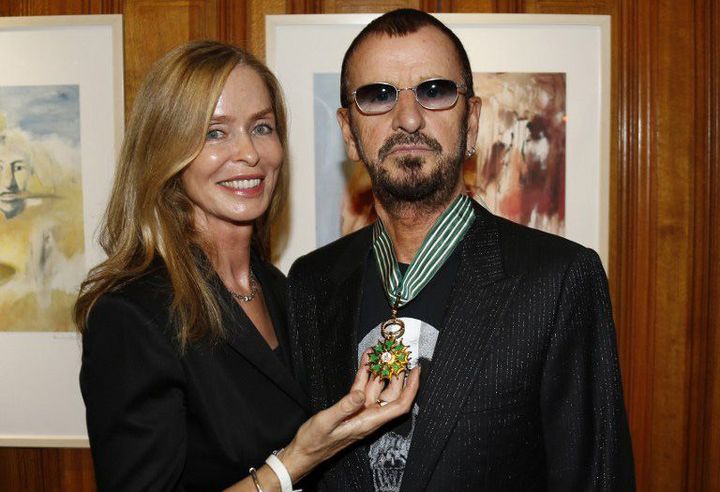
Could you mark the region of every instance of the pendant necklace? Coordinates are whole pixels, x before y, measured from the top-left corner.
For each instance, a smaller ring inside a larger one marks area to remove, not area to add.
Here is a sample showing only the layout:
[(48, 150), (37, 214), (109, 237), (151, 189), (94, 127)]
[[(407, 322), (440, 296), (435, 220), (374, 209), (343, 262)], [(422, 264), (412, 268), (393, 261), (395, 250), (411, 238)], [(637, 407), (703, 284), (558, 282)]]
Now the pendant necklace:
[(251, 267), (249, 274), (250, 292), (247, 294), (243, 294), (232, 290), (226, 286), (227, 291), (230, 293), (233, 298), (242, 302), (249, 302), (253, 300), (256, 296), (258, 292), (258, 286), (256, 278)]

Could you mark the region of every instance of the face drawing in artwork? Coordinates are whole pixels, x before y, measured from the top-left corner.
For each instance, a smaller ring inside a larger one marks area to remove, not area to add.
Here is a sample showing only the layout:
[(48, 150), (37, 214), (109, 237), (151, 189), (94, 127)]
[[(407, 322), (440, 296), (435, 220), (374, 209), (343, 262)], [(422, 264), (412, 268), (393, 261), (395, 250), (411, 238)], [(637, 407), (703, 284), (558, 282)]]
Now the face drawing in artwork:
[(11, 143), (5, 135), (0, 135), (0, 211), (6, 219), (11, 219), (22, 213), (26, 205), (26, 194), (29, 180), (32, 174), (32, 167), (25, 153)]

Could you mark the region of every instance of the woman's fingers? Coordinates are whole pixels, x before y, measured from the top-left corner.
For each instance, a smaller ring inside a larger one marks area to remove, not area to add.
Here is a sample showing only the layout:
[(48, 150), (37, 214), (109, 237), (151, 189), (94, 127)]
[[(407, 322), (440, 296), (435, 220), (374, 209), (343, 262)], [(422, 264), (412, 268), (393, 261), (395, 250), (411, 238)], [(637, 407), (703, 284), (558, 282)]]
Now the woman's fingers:
[(410, 411), (413, 402), (416, 396), (419, 387), (420, 367), (418, 366), (411, 370), (403, 388), (401, 390), (398, 397), (380, 408), (380, 416), (388, 421)]
[(345, 421), (353, 415), (362, 410), (365, 404), (365, 395), (363, 391), (353, 389), (339, 401), (332, 406), (324, 410), (317, 413), (314, 417), (327, 434), (331, 433)]
[(406, 378), (404, 372), (402, 374), (392, 377), (384, 389), (379, 396), (379, 400), (380, 399), (384, 401), (389, 402), (396, 400), (400, 395), (403, 388), (404, 382)]
[(351, 387), (351, 391), (355, 390), (364, 391), (368, 381), (370, 377), (367, 365), (368, 363), (368, 352), (366, 351), (362, 356), (355, 377), (354, 381)]
[(343, 435), (349, 438), (359, 439), (373, 432), (386, 423), (410, 411), (419, 387), (420, 368), (418, 366), (411, 371), (404, 387), (401, 391), (399, 397), (383, 406), (376, 404), (370, 405), (363, 411), (344, 421), (338, 431)]
[[(333, 455), (350, 444), (365, 437), (393, 419), (409, 412), (418, 390), (420, 369), (417, 367), (411, 371), (404, 388), (400, 390), (399, 396), (394, 400), (382, 406), (374, 402), (368, 406), (366, 403), (368, 399), (363, 391), (354, 389), (334, 405), (318, 413), (302, 426), (296, 437), (301, 449), (311, 450), (314, 456), (320, 456), (322, 460)], [(382, 383), (368, 378), (366, 389), (375, 391), (373, 386), (382, 387)], [(358, 374), (355, 382), (362, 382), (362, 377)]]
[(380, 378), (371, 375), (370, 379), (367, 384), (365, 388), (366, 401), (365, 404), (370, 407), (376, 405), (381, 393), (384, 389), (385, 385), (384, 381)]
[[(334, 405), (316, 414), (322, 426), (330, 432), (337, 427), (345, 420), (355, 413), (361, 410), (369, 398), (366, 394), (372, 383), (367, 367), (368, 357), (368, 352), (365, 352), (361, 358), (357, 372), (349, 393)], [(374, 388), (372, 393), (375, 394)]]
[(358, 390), (365, 393), (365, 405), (368, 406), (375, 403), (379, 397), (380, 393), (384, 388), (382, 381), (374, 377), (368, 370), (368, 357), (369, 351), (366, 351), (362, 356), (351, 390)]
[(407, 412), (412, 408), (412, 404), (416, 397), (419, 388), (421, 367), (419, 365), (410, 371), (408, 378), (407, 378), (398, 398), (386, 406), (396, 405), (400, 415)]

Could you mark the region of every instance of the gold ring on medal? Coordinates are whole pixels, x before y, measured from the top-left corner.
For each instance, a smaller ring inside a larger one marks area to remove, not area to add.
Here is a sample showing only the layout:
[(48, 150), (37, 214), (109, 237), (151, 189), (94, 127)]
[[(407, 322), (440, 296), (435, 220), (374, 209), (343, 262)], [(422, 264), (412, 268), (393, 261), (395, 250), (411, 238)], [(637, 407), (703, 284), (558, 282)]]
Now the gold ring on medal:
[[(386, 321), (382, 324), (381, 329), (381, 334), (385, 339), (389, 340), (393, 340), (399, 338), (403, 336), (405, 330), (404, 323), (402, 320), (395, 318)], [(398, 327), (393, 330), (389, 330), (389, 328), (394, 326)]]

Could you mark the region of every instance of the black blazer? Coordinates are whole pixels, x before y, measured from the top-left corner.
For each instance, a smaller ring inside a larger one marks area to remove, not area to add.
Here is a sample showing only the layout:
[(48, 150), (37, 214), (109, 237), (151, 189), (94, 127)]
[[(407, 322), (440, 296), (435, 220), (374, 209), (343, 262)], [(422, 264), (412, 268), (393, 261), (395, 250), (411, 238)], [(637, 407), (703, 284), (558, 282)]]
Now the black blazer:
[[(495, 490), (630, 490), (634, 488), (633, 463), (623, 398), (606, 276), (596, 253), (562, 238), (523, 227), (495, 216), (476, 204), (476, 220), (459, 246), (461, 261), (430, 367), (424, 367), (418, 402), (420, 409), (402, 482), (402, 491)], [(297, 260), (289, 275), (290, 332), (295, 370), (307, 387), (315, 411), (326, 407), (346, 392), (356, 369), (357, 331), (363, 272), (373, 236), (369, 227)], [(366, 440), (326, 464), (323, 483), (328, 490), (373, 490)], [(319, 370), (330, 363), (335, 370)]]
[[(219, 490), (247, 476), (249, 467), (262, 465), (269, 453), (286, 445), (307, 416), (308, 404), (304, 393), (292, 376), (289, 367), (268, 346), (243, 311), (215, 278), (214, 288), (223, 308), (223, 321), (228, 339), (214, 344), (204, 341), (193, 344), (183, 356), (178, 353), (174, 325), (168, 317), (172, 291), (164, 264), (156, 261), (152, 269), (120, 290), (103, 296), (92, 309), (83, 339), (83, 353), (80, 383), (87, 410), (87, 425), (99, 490)], [(268, 308), (281, 345), (288, 354), (285, 310), (286, 282), (284, 276), (270, 265), (254, 260), (253, 268), (262, 286)]]

